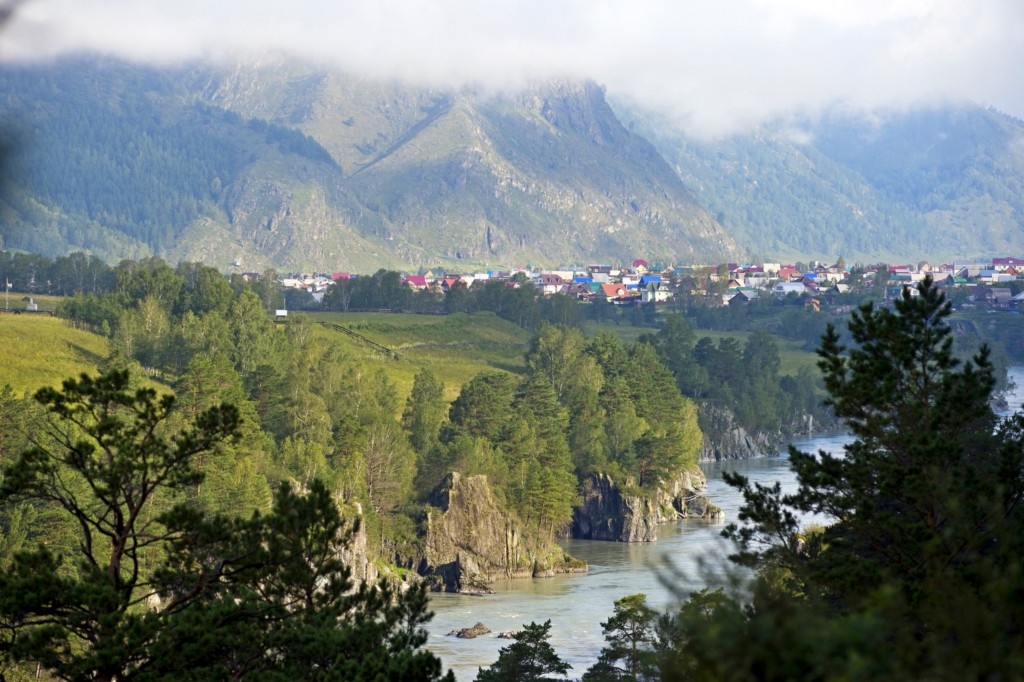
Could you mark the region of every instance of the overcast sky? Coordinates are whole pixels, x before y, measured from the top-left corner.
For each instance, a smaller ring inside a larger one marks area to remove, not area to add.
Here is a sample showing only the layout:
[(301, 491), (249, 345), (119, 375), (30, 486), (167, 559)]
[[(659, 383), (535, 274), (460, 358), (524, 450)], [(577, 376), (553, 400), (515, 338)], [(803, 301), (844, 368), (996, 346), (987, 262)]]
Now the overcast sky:
[(289, 0), (29, 0), (20, 6), (0, 37), (0, 57), (10, 59), (42, 58), (85, 49), (141, 60), (172, 61), (200, 56), (219, 57), (241, 50), (256, 54), (282, 51), (335, 63), (350, 71), (435, 85), (455, 85), (467, 82), (505, 87), (548, 77), (587, 77), (605, 85), (612, 96), (631, 98), (662, 111), (693, 132), (723, 133), (788, 113), (811, 113), (836, 104), (865, 111), (947, 100), (969, 100), (1024, 117), (1024, 0)]

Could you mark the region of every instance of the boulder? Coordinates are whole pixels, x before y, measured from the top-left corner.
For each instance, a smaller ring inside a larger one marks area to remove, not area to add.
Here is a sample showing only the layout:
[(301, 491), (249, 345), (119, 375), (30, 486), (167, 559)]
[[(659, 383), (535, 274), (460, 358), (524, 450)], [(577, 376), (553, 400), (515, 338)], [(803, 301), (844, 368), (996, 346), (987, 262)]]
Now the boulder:
[(479, 622), (471, 627), (458, 630), (453, 630), (447, 635), (465, 639), (471, 639), (483, 635), (488, 634), (492, 631), (483, 624)]

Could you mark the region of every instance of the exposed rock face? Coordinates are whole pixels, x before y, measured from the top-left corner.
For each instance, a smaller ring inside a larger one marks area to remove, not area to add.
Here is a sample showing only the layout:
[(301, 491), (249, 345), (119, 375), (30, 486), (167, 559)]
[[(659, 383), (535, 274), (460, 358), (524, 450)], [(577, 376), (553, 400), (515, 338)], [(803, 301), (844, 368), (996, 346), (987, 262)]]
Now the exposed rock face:
[(487, 592), (489, 583), (498, 578), (513, 577), (543, 577), (565, 572), (586, 572), (586, 564), (568, 556), (554, 543), (526, 532), (521, 523), (495, 500), (485, 476), (463, 476), (453, 471), (435, 495), (436, 510), (428, 512), (425, 557), (419, 572), (435, 578), (437, 587), (450, 591), (469, 593)]
[(466, 628), (450, 631), (447, 635), (465, 639), (472, 639), (482, 635), (491, 633), (490, 629), (486, 627), (483, 623), (477, 622), (474, 626)]
[(726, 459), (744, 459), (768, 456), (777, 456), (780, 452), (781, 434), (749, 433), (742, 427), (735, 423), (735, 417), (731, 410), (724, 407), (702, 403), (699, 407), (699, 424), (704, 437), (699, 455), (700, 461), (716, 461)]
[(654, 493), (627, 492), (607, 474), (594, 474), (583, 482), (582, 503), (575, 509), (571, 532), (573, 538), (630, 542), (645, 542), (657, 540), (658, 524), (682, 518), (720, 518), (722, 512), (698, 492), (706, 487), (702, 472), (696, 470), (681, 475)]

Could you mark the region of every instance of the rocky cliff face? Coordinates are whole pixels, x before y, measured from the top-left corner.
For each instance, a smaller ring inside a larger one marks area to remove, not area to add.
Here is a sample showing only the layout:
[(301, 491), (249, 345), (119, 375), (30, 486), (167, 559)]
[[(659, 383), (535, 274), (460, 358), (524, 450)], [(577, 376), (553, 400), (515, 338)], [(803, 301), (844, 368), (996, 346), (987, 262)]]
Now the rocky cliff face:
[(768, 456), (775, 456), (779, 455), (782, 438), (781, 434), (750, 433), (736, 423), (734, 414), (726, 408), (705, 403), (699, 406), (699, 421), (703, 439), (699, 457), (701, 461), (717, 461), (725, 459), (744, 459)]
[(560, 573), (586, 571), (586, 564), (570, 557), (551, 541), (532, 534), (496, 501), (485, 476), (463, 476), (453, 471), (435, 496), (436, 508), (428, 513), (425, 556), (420, 568), (421, 573), (433, 579), (437, 588), (455, 592), (487, 592), (488, 584), (498, 578), (515, 577), (544, 577)]
[(723, 512), (698, 493), (707, 486), (699, 469), (683, 474), (653, 493), (636, 493), (626, 491), (607, 474), (595, 474), (584, 480), (581, 503), (575, 510), (571, 533), (573, 538), (630, 542), (647, 542), (656, 540), (658, 525), (681, 518), (720, 518)]

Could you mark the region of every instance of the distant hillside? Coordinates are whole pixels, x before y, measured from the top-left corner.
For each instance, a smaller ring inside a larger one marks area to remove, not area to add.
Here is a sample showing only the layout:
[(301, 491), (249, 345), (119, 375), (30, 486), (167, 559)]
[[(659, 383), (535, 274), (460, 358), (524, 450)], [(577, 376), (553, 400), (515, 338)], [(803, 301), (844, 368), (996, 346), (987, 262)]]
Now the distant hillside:
[(1024, 254), (1024, 123), (979, 107), (930, 109), (878, 117), (870, 121), (836, 115), (819, 121), (765, 125), (755, 133), (708, 142), (688, 138), (662, 119), (628, 106), (617, 106), (617, 112), (632, 130), (648, 137), (702, 202), (751, 254), (803, 260), (843, 256), (848, 260), (972, 257), (979, 254)]
[(440, 92), (372, 82), (292, 64), (224, 69), (157, 70), (108, 61), (78, 61), (10, 71), (0, 76), (0, 93), (8, 134), (23, 144), (0, 202), (0, 233), (5, 247), (52, 253), (83, 247), (111, 259), (155, 253), (171, 259), (199, 260), (222, 266), (372, 270), (376, 268), (459, 263), (500, 265), (630, 259), (638, 255), (668, 261), (716, 261), (738, 257), (743, 251), (697, 203), (693, 195), (647, 141), (624, 130), (605, 102), (603, 90), (591, 84), (547, 84), (517, 96), (502, 98), (475, 92)]

